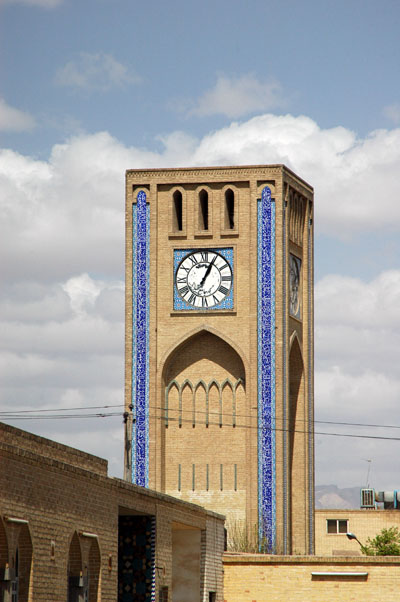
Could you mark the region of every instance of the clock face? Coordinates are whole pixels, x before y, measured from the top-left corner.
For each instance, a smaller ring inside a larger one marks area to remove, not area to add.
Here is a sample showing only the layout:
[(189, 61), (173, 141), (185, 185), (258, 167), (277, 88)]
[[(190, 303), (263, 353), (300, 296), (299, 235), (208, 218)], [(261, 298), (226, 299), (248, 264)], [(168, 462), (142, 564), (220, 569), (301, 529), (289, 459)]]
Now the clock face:
[(186, 255), (177, 268), (175, 274), (175, 283), (178, 294), (185, 303), (194, 308), (203, 309), (208, 309), (213, 308), (223, 302), (230, 293), (233, 281), (233, 276), (231, 267), (227, 260), (219, 253), (215, 251), (205, 249), (195, 251)]
[(299, 294), (300, 278), (301, 260), (294, 255), (290, 255), (290, 263), (289, 286), (289, 306), (290, 314), (296, 317), (300, 317), (300, 301)]

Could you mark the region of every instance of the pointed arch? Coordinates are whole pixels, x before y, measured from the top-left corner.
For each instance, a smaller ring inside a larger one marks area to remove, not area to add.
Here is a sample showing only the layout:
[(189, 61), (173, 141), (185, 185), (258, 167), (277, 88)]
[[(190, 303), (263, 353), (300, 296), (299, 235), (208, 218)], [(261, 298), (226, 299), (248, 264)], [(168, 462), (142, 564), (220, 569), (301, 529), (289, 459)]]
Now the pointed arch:
[(80, 541), (77, 532), (75, 531), (72, 536), (70, 541), (68, 557), (67, 573), (68, 585), (68, 590), (69, 594), (73, 592), (76, 585), (83, 571), (82, 553)]
[(9, 555), (8, 542), (6, 532), (3, 521), (0, 517), (0, 566), (3, 567), (8, 563), (9, 563)]
[(195, 386), (193, 400), (193, 427), (196, 425), (203, 424), (206, 422), (208, 413), (208, 389), (205, 382), (202, 378)]
[(101, 556), (100, 551), (99, 544), (97, 539), (93, 539), (90, 547), (88, 559), (88, 602), (97, 602), (100, 586), (100, 576)]
[(231, 423), (233, 427), (235, 420), (235, 400), (234, 387), (232, 384), (231, 380), (228, 378), (223, 381), (221, 385), (222, 411), (222, 418), (223, 424), (227, 424)]
[(18, 598), (19, 602), (27, 602), (32, 599), (32, 563), (33, 549), (31, 536), (28, 524), (25, 524), (21, 526), (18, 538), (18, 544), (16, 549), (18, 577)]
[(192, 383), (189, 379), (185, 379), (181, 386), (180, 390), (179, 409), (179, 423), (182, 427), (182, 422), (188, 423), (190, 419), (190, 416), (192, 416), (192, 425), (194, 421), (195, 400), (194, 388)]
[(301, 548), (301, 543), (304, 539), (305, 534), (301, 525), (296, 522), (295, 517), (304, 511), (305, 505), (306, 486), (304, 472), (304, 464), (306, 456), (305, 417), (304, 364), (298, 335), (291, 337), (291, 343), (289, 355), (289, 396), (288, 419), (288, 462), (289, 484), (289, 510), (290, 518), (289, 523), (292, 527), (291, 540), (291, 551)]
[(202, 326), (196, 328), (176, 341), (167, 351), (160, 360), (159, 367), (159, 371), (162, 375), (162, 378), (165, 386), (171, 379), (167, 375), (171, 359), (175, 355), (185, 347), (197, 336), (203, 333), (210, 333), (233, 349), (239, 357), (243, 365), (243, 374), (240, 374), (240, 378), (245, 382), (249, 369), (248, 361), (243, 351), (237, 343), (231, 338), (223, 334), (217, 329), (211, 326), (202, 325)]
[[(165, 389), (165, 401), (164, 416), (165, 426), (168, 427), (169, 425), (171, 405), (175, 405), (171, 399), (173, 395), (173, 389), (176, 389), (176, 394), (178, 398), (179, 410), (179, 416), (181, 416), (181, 393), (179, 385), (175, 379), (169, 383)], [(176, 420), (176, 415), (171, 417)]]

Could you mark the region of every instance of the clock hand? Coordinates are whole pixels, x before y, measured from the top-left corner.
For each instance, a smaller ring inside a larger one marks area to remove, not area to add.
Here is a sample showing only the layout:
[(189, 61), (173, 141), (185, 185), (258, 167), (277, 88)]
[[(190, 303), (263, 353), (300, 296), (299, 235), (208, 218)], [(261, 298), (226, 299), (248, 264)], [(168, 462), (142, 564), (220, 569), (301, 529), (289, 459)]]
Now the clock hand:
[(203, 277), (200, 283), (200, 287), (202, 287), (204, 285), (205, 281), (210, 273), (213, 265), (217, 257), (218, 256), (214, 256), (214, 257), (208, 266), (204, 276)]

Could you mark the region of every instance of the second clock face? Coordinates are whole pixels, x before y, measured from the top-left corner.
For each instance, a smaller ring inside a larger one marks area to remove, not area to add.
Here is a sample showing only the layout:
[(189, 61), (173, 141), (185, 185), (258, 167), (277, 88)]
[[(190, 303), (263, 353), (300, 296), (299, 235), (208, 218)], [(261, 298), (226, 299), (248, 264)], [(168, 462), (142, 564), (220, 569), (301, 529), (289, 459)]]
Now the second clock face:
[(179, 296), (188, 304), (193, 308), (206, 309), (212, 308), (220, 304), (230, 293), (232, 286), (233, 276), (231, 266), (223, 256), (215, 251), (205, 249), (192, 252), (181, 261), (176, 270), (175, 277), (175, 283)]

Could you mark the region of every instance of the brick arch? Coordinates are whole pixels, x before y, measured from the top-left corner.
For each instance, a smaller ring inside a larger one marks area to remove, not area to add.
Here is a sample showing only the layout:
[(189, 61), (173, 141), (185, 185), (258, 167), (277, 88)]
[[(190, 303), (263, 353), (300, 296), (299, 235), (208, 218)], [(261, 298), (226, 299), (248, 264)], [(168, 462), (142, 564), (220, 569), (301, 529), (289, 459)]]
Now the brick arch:
[(89, 552), (88, 557), (88, 573), (89, 581), (88, 602), (97, 602), (100, 589), (100, 576), (101, 556), (100, 551), (99, 544), (97, 539), (93, 539), (91, 543)]
[(288, 442), (289, 500), (289, 512), (292, 519), (288, 522), (292, 525), (291, 542), (291, 552), (301, 549), (301, 543), (306, 535), (303, 531), (304, 527), (295, 518), (304, 510), (306, 499), (306, 489), (304, 465), (306, 461), (306, 446), (305, 425), (306, 414), (304, 380), (304, 364), (299, 340), (296, 334), (291, 339), (291, 343), (289, 355), (289, 385)]
[(0, 519), (0, 567), (4, 567), (8, 562), (9, 564), (9, 551), (7, 538), (6, 531), (4, 525), (3, 520)]
[[(167, 395), (178, 388), (182, 397), (184, 383), (190, 383), (193, 388), (193, 401), (191, 416), (183, 420), (181, 428), (171, 421), (163, 431), (161, 455), (162, 475), (162, 487), (165, 492), (227, 514), (232, 513), (240, 520), (244, 519), (247, 500), (245, 491), (247, 446), (246, 429), (236, 427), (238, 423), (236, 405), (236, 398), (240, 403), (240, 411), (245, 417), (249, 412), (249, 400), (246, 396), (245, 385), (245, 364), (239, 351), (219, 334), (203, 327), (179, 341), (164, 359), (161, 384)], [(182, 403), (184, 418), (189, 416), (185, 408), (190, 403)], [(166, 408), (170, 404), (166, 398)]]
[(81, 572), (83, 571), (82, 551), (78, 535), (76, 531), (75, 531), (72, 536), (70, 541), (68, 557), (68, 577), (79, 577)]
[[(225, 374), (220, 378), (216, 378), (213, 373), (209, 379), (203, 375), (199, 376), (209, 382), (213, 377), (222, 382), (229, 375), (232, 381), (241, 380), (245, 382), (246, 367), (243, 354), (232, 341), (222, 336), (216, 330), (209, 328), (203, 328), (191, 333), (178, 342), (169, 352), (165, 358), (162, 365), (162, 375), (164, 386), (166, 386), (173, 380), (179, 378), (179, 375), (183, 373), (187, 367), (204, 358), (208, 358), (212, 362), (221, 367)], [(183, 378), (189, 378), (184, 375)]]
[(33, 549), (31, 536), (28, 524), (21, 525), (21, 526), (18, 538), (18, 543), (17, 547), (18, 553), (18, 579), (19, 583), (18, 594), (19, 592), (18, 598), (19, 602), (31, 602), (32, 598), (32, 563)]

